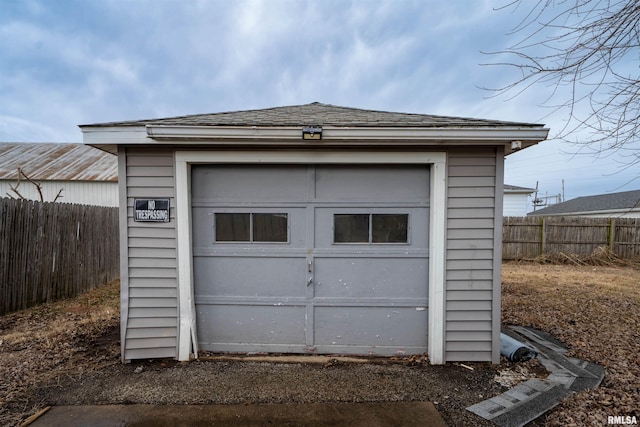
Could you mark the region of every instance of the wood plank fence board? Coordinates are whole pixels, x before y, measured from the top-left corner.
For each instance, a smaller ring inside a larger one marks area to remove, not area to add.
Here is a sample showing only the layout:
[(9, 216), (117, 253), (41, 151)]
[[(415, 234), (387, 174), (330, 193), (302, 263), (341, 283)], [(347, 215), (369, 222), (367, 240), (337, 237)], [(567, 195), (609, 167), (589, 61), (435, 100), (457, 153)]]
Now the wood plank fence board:
[(44, 302), (70, 297), (89, 290), (101, 284), (117, 279), (119, 275), (119, 241), (117, 208), (16, 200), (0, 197), (0, 315)]
[(614, 255), (624, 259), (633, 258), (640, 256), (640, 219), (632, 218), (592, 218), (570, 217), (533, 217), (505, 217), (503, 223), (503, 259), (507, 260), (530, 259), (545, 255), (566, 254), (585, 256), (589, 256), (600, 247), (608, 247)]
[[(23, 309), (35, 304), (69, 297), (115, 279), (119, 276), (118, 208), (110, 208), (54, 203), (47, 203), (0, 198), (0, 315), (11, 311)], [(606, 246), (617, 256), (624, 259), (640, 257), (640, 219), (627, 218), (513, 217), (505, 217), (503, 223), (503, 260), (525, 259), (554, 254), (591, 255), (598, 247)]]

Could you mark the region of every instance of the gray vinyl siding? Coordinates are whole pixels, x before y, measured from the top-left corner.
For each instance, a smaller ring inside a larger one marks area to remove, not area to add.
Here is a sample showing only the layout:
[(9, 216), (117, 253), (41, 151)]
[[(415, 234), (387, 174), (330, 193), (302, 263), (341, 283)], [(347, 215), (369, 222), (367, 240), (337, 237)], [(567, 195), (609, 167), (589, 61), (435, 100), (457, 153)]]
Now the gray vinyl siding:
[(450, 151), (448, 158), (447, 219), (445, 334), (445, 357), (447, 361), (492, 361), (495, 355), (493, 341), (495, 268), (494, 263), (496, 192), (496, 175), (499, 169), (494, 148), (489, 148), (485, 150), (464, 151)]
[[(120, 166), (126, 173), (126, 185), (121, 173), (121, 191), (126, 191), (126, 215), (122, 214), (121, 223), (125, 226), (126, 234), (122, 233), (123, 273), (123, 360), (168, 357), (177, 358), (177, 344), (179, 312), (177, 274), (177, 242), (175, 226), (175, 186), (173, 149), (139, 149), (125, 148), (120, 155)], [(502, 155), (492, 148), (470, 150), (452, 150), (448, 152), (447, 189), (447, 202), (445, 334), (445, 361), (497, 361), (499, 332), (499, 314), (500, 270), (495, 247), (501, 228), (496, 226), (496, 209), (502, 209), (502, 204), (496, 197), (502, 194), (496, 183), (502, 180)], [(137, 198), (170, 197), (171, 221), (167, 223), (139, 223), (133, 221), (133, 199)], [(121, 205), (125, 198), (121, 195)]]
[[(178, 304), (175, 214), (174, 161), (172, 149), (162, 149), (151, 152), (145, 149), (126, 148), (126, 226), (127, 230), (126, 249), (128, 256), (127, 275), (128, 291), (126, 296), (127, 314), (124, 330), (124, 346), (123, 359), (128, 360), (149, 358), (177, 357), (178, 311)], [(167, 223), (152, 223), (134, 222), (133, 217), (133, 202), (135, 198), (166, 198), (170, 198), (170, 213), (171, 221)]]

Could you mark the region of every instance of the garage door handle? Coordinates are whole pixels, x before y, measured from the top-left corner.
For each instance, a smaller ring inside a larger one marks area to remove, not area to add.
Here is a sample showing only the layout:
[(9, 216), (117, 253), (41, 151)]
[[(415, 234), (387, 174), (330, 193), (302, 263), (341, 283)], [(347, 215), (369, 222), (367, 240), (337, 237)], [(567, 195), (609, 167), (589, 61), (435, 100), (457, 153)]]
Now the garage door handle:
[(312, 285), (313, 281), (313, 278), (311, 277), (309, 277), (307, 281), (307, 286), (308, 286)]

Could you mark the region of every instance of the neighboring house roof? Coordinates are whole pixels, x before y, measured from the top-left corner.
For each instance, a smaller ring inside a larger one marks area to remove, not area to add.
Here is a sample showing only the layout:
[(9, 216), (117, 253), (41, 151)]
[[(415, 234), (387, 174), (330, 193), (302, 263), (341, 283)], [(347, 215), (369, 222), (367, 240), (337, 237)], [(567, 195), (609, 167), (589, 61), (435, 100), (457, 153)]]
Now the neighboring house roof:
[(537, 191), (536, 190), (532, 188), (522, 187), (511, 185), (504, 184), (503, 189), (504, 187), (504, 192), (512, 193), (516, 193), (529, 194), (535, 191)]
[(506, 126), (529, 127), (540, 127), (544, 125), (525, 123), (430, 115), (423, 114), (401, 113), (351, 108), (315, 102), (309, 104), (240, 111), (181, 116), (168, 118), (104, 123), (85, 125), (80, 127), (133, 126), (163, 125), (198, 126), (255, 126), (266, 127), (314, 125), (345, 127), (502, 127)]
[(117, 157), (111, 154), (83, 144), (33, 143), (0, 143), (0, 180), (17, 180), (17, 171), (20, 167), (30, 179), (41, 181), (108, 181), (117, 182), (118, 178), (117, 171)]
[(631, 211), (640, 211), (640, 190), (581, 197), (547, 207), (527, 214), (531, 216), (556, 215), (578, 215), (592, 212)]

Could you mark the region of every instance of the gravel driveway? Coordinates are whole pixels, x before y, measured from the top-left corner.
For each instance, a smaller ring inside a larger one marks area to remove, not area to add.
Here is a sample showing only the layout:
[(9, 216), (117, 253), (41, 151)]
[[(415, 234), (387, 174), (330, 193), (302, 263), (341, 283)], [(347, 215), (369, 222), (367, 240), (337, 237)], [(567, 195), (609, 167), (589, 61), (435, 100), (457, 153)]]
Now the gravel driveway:
[(157, 404), (241, 404), (335, 402), (371, 402), (432, 401), (448, 425), (488, 426), (492, 425), (464, 409), (468, 406), (504, 390), (494, 379), (497, 367), (486, 364), (467, 364), (473, 371), (460, 365), (434, 366), (405, 359), (396, 361), (374, 359), (363, 363), (342, 362), (338, 359), (330, 359), (325, 363), (295, 363), (224, 360), (206, 358), (186, 363), (160, 361), (111, 366), (98, 371), (88, 372), (77, 378), (71, 378), (61, 383), (41, 388), (37, 396), (51, 405), (126, 404), (136, 403)]

